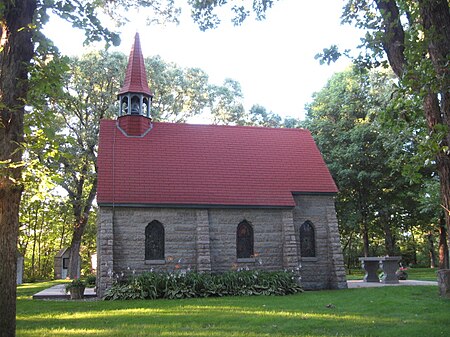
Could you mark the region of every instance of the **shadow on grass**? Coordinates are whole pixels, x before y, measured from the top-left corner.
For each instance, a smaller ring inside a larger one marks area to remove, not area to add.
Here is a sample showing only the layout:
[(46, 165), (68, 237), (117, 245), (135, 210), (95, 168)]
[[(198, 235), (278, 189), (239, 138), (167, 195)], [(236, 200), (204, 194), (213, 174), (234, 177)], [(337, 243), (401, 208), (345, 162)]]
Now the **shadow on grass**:
[(238, 297), (181, 300), (76, 302), (72, 301), (30, 301), (22, 300), (18, 302), (17, 336), (202, 336), (397, 336), (429, 336), (450, 335), (450, 301), (439, 300), (436, 287), (386, 287), (386, 288), (312, 292), (282, 297)]

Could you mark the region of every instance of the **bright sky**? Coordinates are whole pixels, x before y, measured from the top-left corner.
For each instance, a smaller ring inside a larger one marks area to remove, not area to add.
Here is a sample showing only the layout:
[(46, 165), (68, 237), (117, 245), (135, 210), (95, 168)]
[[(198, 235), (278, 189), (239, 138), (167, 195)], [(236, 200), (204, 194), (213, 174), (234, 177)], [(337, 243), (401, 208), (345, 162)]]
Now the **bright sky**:
[[(201, 32), (186, 12), (181, 19), (181, 25), (159, 26), (155, 25), (149, 26), (144, 25), (145, 12), (135, 14), (136, 19), (120, 29), (122, 42), (120, 46), (112, 49), (121, 51), (128, 55), (132, 44), (135, 32), (139, 32), (144, 56), (160, 55), (166, 62), (174, 62), (183, 67), (197, 67), (203, 69), (209, 76), (212, 83), (221, 84), (225, 78), (231, 78), (240, 82), (244, 96), (244, 104), (247, 110), (254, 104), (262, 105), (268, 110), (283, 116), (290, 116), (303, 119), (305, 104), (311, 101), (312, 93), (321, 89), (333, 73), (342, 70), (349, 64), (348, 60), (342, 60), (332, 66), (321, 65), (313, 56), (332, 44), (337, 44), (341, 49), (354, 48), (359, 44), (361, 33), (348, 25), (340, 26), (341, 9), (346, 1), (340, 0), (280, 0), (268, 11), (266, 20), (258, 22), (252, 18), (247, 19), (241, 27), (235, 27), (224, 21), (219, 28), (206, 32)], [(43, 31), (59, 48), (61, 52), (67, 55), (78, 55), (84, 52), (82, 45), (83, 37), (82, 32), (72, 28), (65, 22), (53, 17)]]

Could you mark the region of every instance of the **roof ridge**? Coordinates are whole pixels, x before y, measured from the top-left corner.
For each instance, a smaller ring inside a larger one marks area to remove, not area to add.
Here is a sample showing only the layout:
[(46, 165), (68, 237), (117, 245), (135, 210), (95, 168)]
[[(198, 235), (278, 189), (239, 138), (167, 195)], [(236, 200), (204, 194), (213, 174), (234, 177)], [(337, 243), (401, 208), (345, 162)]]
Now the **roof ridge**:
[[(210, 124), (188, 123), (160, 122), (151, 122), (155, 125), (159, 124), (164, 125), (180, 125), (194, 127), (203, 127), (226, 128), (234, 128), (251, 129), (256, 130), (254, 129), (265, 130), (277, 130), (285, 132), (305, 132), (310, 133), (310, 130), (303, 128), (280, 128), (260, 126), (255, 126), (247, 125), (243, 126), (239, 125), (224, 125)], [(116, 120), (112, 119), (102, 119), (102, 122), (111, 123), (115, 123)]]
[(272, 127), (253, 125), (227, 125), (211, 124), (189, 123), (185, 123), (163, 122), (154, 122), (154, 124), (170, 124), (177, 125), (179, 124), (193, 126), (209, 127), (226, 128), (246, 128), (251, 129), (270, 130), (291, 131), (306, 131), (310, 131), (304, 128), (290, 128), (276, 127)]

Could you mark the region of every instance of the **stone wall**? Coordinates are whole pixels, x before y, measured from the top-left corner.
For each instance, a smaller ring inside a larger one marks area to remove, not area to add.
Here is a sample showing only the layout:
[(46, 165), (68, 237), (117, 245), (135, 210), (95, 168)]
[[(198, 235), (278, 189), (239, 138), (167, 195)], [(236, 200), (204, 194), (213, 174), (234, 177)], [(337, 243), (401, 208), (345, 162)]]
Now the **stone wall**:
[[(115, 214), (114, 237), (114, 271), (120, 273), (129, 273), (133, 271), (136, 273), (153, 270), (157, 271), (162, 270), (187, 269), (186, 268), (197, 269), (196, 239), (197, 221), (196, 209), (142, 208), (131, 208), (115, 207)], [(163, 224), (165, 233), (165, 261), (145, 261), (145, 228), (152, 220), (156, 220)]]
[(97, 229), (97, 295), (102, 298), (106, 290), (106, 289), (110, 287), (112, 283), (113, 271), (113, 245), (114, 241), (113, 230), (113, 211), (111, 207), (100, 207), (99, 209)]
[[(98, 295), (103, 296), (105, 290), (117, 275), (156, 271), (191, 270), (220, 272), (240, 268), (275, 270), (289, 269), (298, 271), (302, 278), (302, 285), (308, 289), (346, 288), (342, 257), (332, 196), (295, 196), (295, 197), (297, 205), (294, 209), (256, 208), (214, 208), (206, 209), (184, 208), (152, 208), (114, 207), (114, 217), (112, 207), (100, 207), (98, 230)], [(153, 219), (162, 222), (165, 230), (165, 260), (145, 261), (145, 228)], [(254, 256), (246, 259), (236, 259), (236, 235), (237, 227), (244, 219), (251, 224), (254, 234)], [(301, 258), (299, 246), (299, 227), (306, 219), (314, 224), (316, 239), (316, 258)]]
[[(248, 269), (262, 268), (268, 270), (278, 270), (282, 267), (283, 263), (282, 222), (282, 210), (278, 209), (210, 209), (209, 214), (211, 258), (211, 270), (216, 272), (239, 268), (250, 268)], [(236, 259), (236, 236), (237, 226), (244, 220), (248, 221), (253, 228), (254, 238), (254, 258), (242, 259)]]
[(321, 195), (295, 195), (296, 206), (293, 212), (294, 224), (297, 239), (299, 236), (299, 228), (307, 220), (311, 221), (315, 230), (315, 257), (300, 257), (300, 244), (298, 240), (299, 261), (301, 268), (302, 286), (306, 289), (339, 289), (347, 287), (343, 259), (338, 230), (333, 196)]

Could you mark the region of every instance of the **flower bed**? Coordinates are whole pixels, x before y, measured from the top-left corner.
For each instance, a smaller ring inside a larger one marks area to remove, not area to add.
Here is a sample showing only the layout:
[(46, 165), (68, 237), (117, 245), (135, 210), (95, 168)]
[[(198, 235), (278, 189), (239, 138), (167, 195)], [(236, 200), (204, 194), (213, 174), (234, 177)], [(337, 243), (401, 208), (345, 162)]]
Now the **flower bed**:
[(203, 297), (236, 296), (263, 295), (284, 295), (296, 293), (302, 291), (297, 278), (293, 272), (281, 271), (282, 272), (248, 271), (245, 270), (241, 271), (233, 271), (217, 274), (190, 272), (161, 273), (151, 272), (146, 273), (128, 279), (115, 282), (111, 288), (107, 291), (104, 299), (108, 300), (125, 299), (151, 299), (164, 298), (173, 299)]

